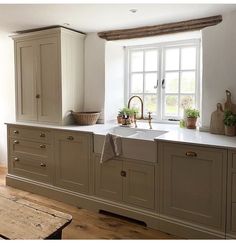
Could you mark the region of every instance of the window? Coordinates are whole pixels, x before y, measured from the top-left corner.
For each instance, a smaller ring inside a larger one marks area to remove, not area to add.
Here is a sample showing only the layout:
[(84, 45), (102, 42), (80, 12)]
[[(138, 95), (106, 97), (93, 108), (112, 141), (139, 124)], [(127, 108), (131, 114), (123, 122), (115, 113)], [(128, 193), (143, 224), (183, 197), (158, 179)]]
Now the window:
[[(143, 99), (144, 105), (144, 113), (152, 112), (154, 118), (158, 121), (164, 121), (172, 119), (177, 120), (183, 117), (184, 108), (190, 107), (194, 107), (198, 108), (199, 100), (199, 91), (200, 61), (199, 57), (200, 51), (200, 40), (188, 40), (188, 41), (165, 43), (155, 45), (141, 46), (133, 46), (127, 48), (127, 94), (128, 98), (135, 95), (139, 96)], [(132, 103), (132, 107), (138, 107), (140, 102), (134, 100)]]

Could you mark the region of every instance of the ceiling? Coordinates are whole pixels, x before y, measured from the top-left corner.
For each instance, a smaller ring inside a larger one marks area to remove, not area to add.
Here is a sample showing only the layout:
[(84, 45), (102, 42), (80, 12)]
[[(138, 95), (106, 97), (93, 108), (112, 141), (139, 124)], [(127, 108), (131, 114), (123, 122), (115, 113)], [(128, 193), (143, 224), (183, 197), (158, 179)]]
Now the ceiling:
[[(236, 10), (236, 4), (0, 4), (0, 30), (12, 33), (16, 31), (55, 25), (64, 25), (64, 23), (69, 23), (69, 27), (85, 32), (94, 32), (111, 30), (116, 29), (130, 28), (148, 25), (152, 25), (198, 18), (227, 13)], [(129, 9), (137, 9), (137, 13), (131, 13)]]

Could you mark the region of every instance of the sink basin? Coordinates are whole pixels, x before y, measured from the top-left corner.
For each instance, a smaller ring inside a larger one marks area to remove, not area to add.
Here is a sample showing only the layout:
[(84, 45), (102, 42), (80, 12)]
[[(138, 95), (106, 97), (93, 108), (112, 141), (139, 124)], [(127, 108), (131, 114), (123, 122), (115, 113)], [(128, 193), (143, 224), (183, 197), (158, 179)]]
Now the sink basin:
[(119, 127), (115, 127), (111, 129), (110, 129), (109, 133), (110, 133), (122, 136), (123, 137), (136, 139), (145, 140), (153, 140), (154, 142), (154, 138), (159, 136), (165, 133), (167, 133), (167, 131), (153, 130), (140, 129), (134, 128), (129, 128), (123, 127), (117, 126)]
[[(152, 162), (157, 162), (157, 143), (153, 139), (167, 132), (166, 131), (152, 130), (142, 129), (136, 128), (132, 128), (116, 126), (112, 128), (107, 132), (118, 135), (122, 137), (122, 150), (123, 152), (122, 157), (127, 158), (145, 161)], [(106, 134), (94, 134), (94, 153), (101, 153), (105, 135)]]

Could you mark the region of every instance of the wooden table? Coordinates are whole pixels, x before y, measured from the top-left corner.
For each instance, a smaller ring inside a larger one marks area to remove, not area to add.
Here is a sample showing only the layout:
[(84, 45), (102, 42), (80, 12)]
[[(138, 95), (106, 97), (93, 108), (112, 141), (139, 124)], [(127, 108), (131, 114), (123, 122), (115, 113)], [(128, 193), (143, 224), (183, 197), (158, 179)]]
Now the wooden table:
[(0, 240), (3, 239), (61, 239), (62, 231), (72, 220), (72, 216), (46, 207), (45, 206), (41, 206), (23, 199), (11, 196), (7, 196), (0, 194)]

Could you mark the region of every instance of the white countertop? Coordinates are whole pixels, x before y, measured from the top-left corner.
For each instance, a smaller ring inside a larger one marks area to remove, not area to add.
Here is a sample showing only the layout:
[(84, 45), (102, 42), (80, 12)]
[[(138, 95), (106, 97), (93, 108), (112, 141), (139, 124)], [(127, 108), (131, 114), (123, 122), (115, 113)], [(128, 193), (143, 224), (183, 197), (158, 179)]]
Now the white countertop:
[[(206, 146), (213, 146), (221, 148), (236, 148), (236, 137), (228, 137), (228, 136), (212, 134), (207, 132), (200, 132), (199, 130), (195, 130), (183, 128), (181, 128), (177, 125), (173, 124), (168, 124), (152, 123), (153, 130), (167, 131), (167, 132), (155, 138), (156, 141), (165, 141), (172, 142), (196, 144)], [(6, 124), (27, 126), (31, 126), (35, 127), (52, 129), (65, 130), (84, 132), (102, 135), (105, 135), (113, 127), (118, 125), (114, 123), (106, 124), (99, 124), (88, 126), (81, 126), (75, 125), (61, 126), (41, 124), (16, 122), (14, 123), (6, 123)], [(138, 122), (138, 129), (148, 129), (148, 122)]]

